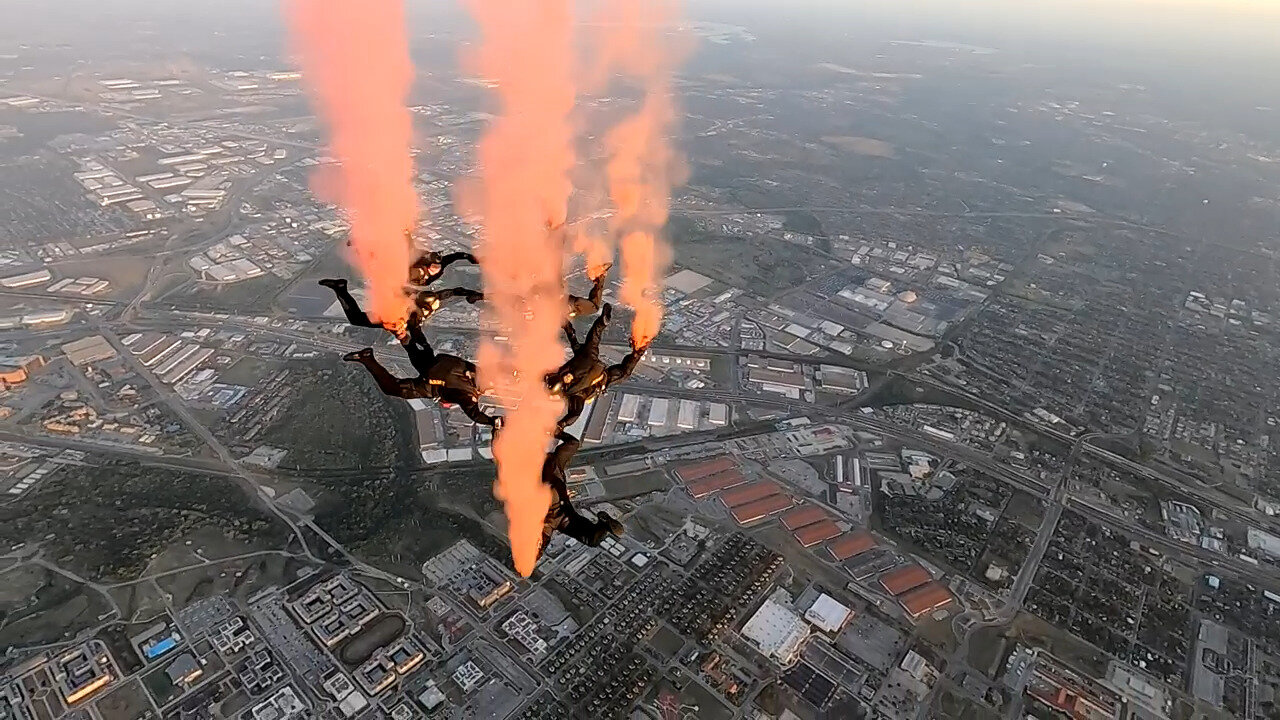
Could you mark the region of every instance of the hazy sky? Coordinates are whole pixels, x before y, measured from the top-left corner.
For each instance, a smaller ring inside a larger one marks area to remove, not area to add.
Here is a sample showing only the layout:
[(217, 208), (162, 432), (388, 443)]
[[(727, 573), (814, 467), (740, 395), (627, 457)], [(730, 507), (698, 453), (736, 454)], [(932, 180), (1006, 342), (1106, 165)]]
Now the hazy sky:
[(895, 29), (903, 33), (918, 32), (949, 33), (1014, 42), (1041, 42), (1045, 40), (1175, 50), (1181, 47), (1193, 52), (1211, 49), (1273, 57), (1280, 53), (1280, 3), (1275, 0), (793, 0), (783, 3), (772, 0), (690, 0), (695, 13), (713, 14), (727, 22), (736, 15), (744, 19), (765, 17), (786, 18), (795, 25), (821, 25), (829, 30), (866, 28)]

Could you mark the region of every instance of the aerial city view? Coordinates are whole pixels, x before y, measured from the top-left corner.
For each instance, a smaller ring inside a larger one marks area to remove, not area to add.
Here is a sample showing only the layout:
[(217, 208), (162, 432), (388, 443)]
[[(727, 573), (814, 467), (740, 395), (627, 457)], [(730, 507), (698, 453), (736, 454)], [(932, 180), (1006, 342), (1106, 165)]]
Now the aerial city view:
[(0, 720), (1219, 720), (1280, 720), (1280, 5), (1266, 0), (593, 0), (7, 0), (0, 25)]

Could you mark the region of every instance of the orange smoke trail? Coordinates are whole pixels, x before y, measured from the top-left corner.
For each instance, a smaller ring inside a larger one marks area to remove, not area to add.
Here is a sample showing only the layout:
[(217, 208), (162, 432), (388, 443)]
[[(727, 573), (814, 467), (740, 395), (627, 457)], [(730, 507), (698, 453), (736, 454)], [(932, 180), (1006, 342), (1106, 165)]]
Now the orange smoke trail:
[(662, 318), (661, 277), (670, 260), (670, 250), (660, 233), (667, 222), (671, 188), (678, 180), (679, 165), (667, 135), (676, 121), (671, 84), (677, 53), (667, 37), (677, 15), (674, 0), (614, 0), (607, 10), (608, 28), (599, 51), (604, 78), (613, 68), (633, 77), (643, 86), (645, 95), (640, 110), (614, 127), (605, 137), (609, 158), (606, 171), (611, 199), (615, 207), (613, 230), (622, 236), (620, 249), (623, 263), (622, 300), (634, 308), (632, 331), (633, 344), (644, 348), (659, 333)]
[(593, 280), (601, 274), (605, 265), (613, 261), (613, 249), (609, 243), (607, 237), (594, 231), (579, 228), (575, 231), (572, 247), (573, 252), (583, 254), (585, 258), (585, 263), (588, 277)]
[(391, 324), (405, 319), (408, 304), (403, 291), (411, 258), (403, 233), (417, 224), (417, 196), (413, 187), (412, 120), (404, 102), (414, 78), (408, 48), (402, 3), (398, 0), (284, 0), (293, 45), (317, 111), (327, 123), (330, 134), (330, 152), (342, 163), (336, 177), (323, 177), (323, 184), (333, 196), (323, 198), (341, 205), (350, 223), (351, 258), (370, 286), (370, 315)]
[(471, 0), (470, 8), (482, 34), (475, 71), (496, 84), (500, 109), (478, 147), (479, 180), (465, 189), (461, 202), (483, 216), (483, 242), (479, 248), (486, 295), (486, 320), (501, 326), (508, 338), (505, 343), (486, 341), (478, 359), (483, 383), (494, 383), (497, 394), (518, 399), (519, 407), (509, 413), (493, 449), (499, 470), (494, 494), (504, 503), (515, 569), (525, 577), (532, 572), (551, 493), (540, 477), (550, 434), (564, 406), (549, 396), (542, 378), (565, 360), (560, 336), (566, 303), (562, 279), (564, 250), (558, 233), (547, 231), (547, 222), (563, 222), (572, 188), (569, 177), (574, 161), (571, 115), (576, 93), (572, 75), (572, 0)]

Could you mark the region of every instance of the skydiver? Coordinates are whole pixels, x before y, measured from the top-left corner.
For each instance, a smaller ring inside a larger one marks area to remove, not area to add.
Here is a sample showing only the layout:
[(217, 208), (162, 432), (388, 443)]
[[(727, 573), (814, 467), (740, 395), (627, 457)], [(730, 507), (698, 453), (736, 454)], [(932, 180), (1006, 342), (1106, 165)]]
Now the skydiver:
[[(450, 264), (464, 260), (477, 265), (479, 260), (472, 254), (467, 252), (456, 252), (443, 255), (434, 251), (429, 251), (422, 254), (409, 266), (409, 283), (420, 286), (427, 286), (439, 279)], [(405, 236), (411, 247), (413, 243), (412, 234), (406, 230)]]
[[(318, 284), (332, 289), (349, 323), (354, 326), (388, 330), (399, 339), (402, 344), (407, 344), (410, 340), (405, 327), (391, 326), (375, 321), (364, 312), (349, 291), (347, 279), (337, 279), (327, 278), (319, 280)], [(412, 325), (420, 320), (411, 317), (406, 325)]]
[(474, 422), (500, 430), (503, 418), (491, 416), (480, 409), (478, 401), (481, 394), (476, 382), (476, 366), (471, 362), (453, 355), (435, 353), (422, 333), (420, 323), (411, 323), (407, 329), (410, 340), (404, 346), (412, 364), (420, 375), (412, 378), (397, 378), (377, 361), (370, 347), (346, 354), (343, 360), (361, 363), (370, 373), (385, 395), (407, 399), (419, 398), (435, 400), (445, 406), (456, 405)]
[[(593, 281), (593, 286), (587, 297), (578, 296), (571, 294), (567, 294), (567, 319), (571, 321), (580, 317), (586, 317), (596, 314), (601, 310), (607, 273), (612, 266), (612, 262), (605, 265), (600, 269), (599, 274)], [(528, 319), (532, 319), (534, 313), (531, 308), (525, 307), (524, 316)], [(483, 293), (479, 293), (481, 300), (485, 299)], [(469, 297), (467, 302), (475, 302)]]
[(559, 443), (554, 450), (548, 453), (542, 469), (542, 481), (553, 490), (552, 502), (545, 517), (541, 543), (538, 552), (539, 559), (556, 532), (560, 532), (588, 546), (598, 547), (608, 535), (619, 536), (623, 534), (622, 524), (604, 512), (597, 512), (594, 522), (578, 512), (572, 504), (566, 481), (566, 471), (571, 460), (581, 446), (581, 441), (561, 429), (556, 436)]
[(581, 343), (571, 322), (566, 321), (563, 329), (573, 354), (558, 370), (547, 375), (546, 382), (552, 396), (565, 398), (567, 413), (559, 422), (558, 427), (563, 428), (575, 423), (585, 408), (587, 401), (599, 396), (612, 385), (630, 377), (647, 350), (647, 346), (639, 347), (633, 339), (630, 352), (617, 364), (608, 367), (599, 359), (599, 346), (611, 317), (612, 305), (605, 302), (599, 315), (589, 331), (586, 341)]
[(482, 292), (461, 287), (456, 287), (438, 291), (428, 290), (418, 290), (413, 295), (415, 305), (418, 309), (420, 321), (425, 322), (431, 318), (448, 300), (459, 297), (463, 298), (470, 304), (474, 304), (483, 300), (485, 296)]

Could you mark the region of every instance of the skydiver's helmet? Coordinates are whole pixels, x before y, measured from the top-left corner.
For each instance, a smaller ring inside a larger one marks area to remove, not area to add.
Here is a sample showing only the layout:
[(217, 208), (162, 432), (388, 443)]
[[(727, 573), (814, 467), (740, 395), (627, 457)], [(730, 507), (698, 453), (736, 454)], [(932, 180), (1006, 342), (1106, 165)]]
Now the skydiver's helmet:
[(433, 313), (439, 309), (441, 305), (441, 302), (438, 296), (432, 294), (424, 297), (421, 295), (418, 303), (428, 314)]
[(561, 373), (550, 373), (547, 377), (547, 383), (550, 394), (554, 397), (560, 397), (573, 382), (575, 378), (574, 372), (569, 371)]

